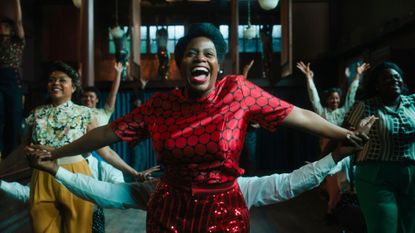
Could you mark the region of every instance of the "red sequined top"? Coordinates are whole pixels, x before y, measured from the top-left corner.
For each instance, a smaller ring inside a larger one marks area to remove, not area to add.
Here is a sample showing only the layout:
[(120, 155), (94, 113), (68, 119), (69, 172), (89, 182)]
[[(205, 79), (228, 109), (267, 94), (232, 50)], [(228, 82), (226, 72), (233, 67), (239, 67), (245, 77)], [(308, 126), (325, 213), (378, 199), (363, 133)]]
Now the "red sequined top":
[(174, 90), (167, 93), (157, 93), (143, 105), (135, 109), (130, 113), (112, 122), (110, 126), (121, 139), (133, 144), (150, 136), (159, 161), (166, 166), (165, 176), (171, 180), (185, 185), (200, 184), (225, 183), (234, 180), (245, 172), (238, 165), (239, 156), (242, 149), (247, 127), (250, 121), (258, 122), (261, 126), (269, 130), (274, 131), (279, 122), (283, 120), (293, 109), (292, 105), (271, 95), (248, 81), (242, 76), (230, 75), (217, 82), (214, 89), (207, 96), (197, 100), (188, 100), (183, 94), (183, 90)]

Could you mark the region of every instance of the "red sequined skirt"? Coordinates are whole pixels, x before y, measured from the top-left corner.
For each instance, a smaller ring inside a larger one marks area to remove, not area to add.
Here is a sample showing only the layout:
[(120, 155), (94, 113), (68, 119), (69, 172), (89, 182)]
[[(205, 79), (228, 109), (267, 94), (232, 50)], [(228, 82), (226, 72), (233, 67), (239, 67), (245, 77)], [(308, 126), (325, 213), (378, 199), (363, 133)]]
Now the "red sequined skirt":
[(169, 184), (162, 180), (158, 185), (149, 202), (147, 216), (147, 232), (150, 233), (219, 233), (227, 232), (232, 233), (249, 233), (249, 213), (242, 194), (236, 181), (228, 185), (224, 185), (216, 187), (186, 189)]

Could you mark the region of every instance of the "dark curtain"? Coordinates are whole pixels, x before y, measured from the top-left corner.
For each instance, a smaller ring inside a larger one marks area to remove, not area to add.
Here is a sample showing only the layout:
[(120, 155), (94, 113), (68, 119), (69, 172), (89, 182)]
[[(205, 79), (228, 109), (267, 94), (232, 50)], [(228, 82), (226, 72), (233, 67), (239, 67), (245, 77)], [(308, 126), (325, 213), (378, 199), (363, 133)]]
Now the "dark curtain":
[[(132, 149), (126, 142), (120, 142), (112, 145), (111, 148), (118, 153), (121, 158), (138, 171), (141, 171), (156, 165), (156, 157), (154, 152), (152, 148), (151, 140), (148, 139), (138, 144)], [(110, 120), (110, 122), (118, 118), (127, 114), (132, 110), (131, 101), (133, 93), (132, 91), (120, 91), (118, 94), (115, 107), (115, 110)], [(153, 93), (147, 91), (143, 91), (141, 97), (143, 100), (143, 102), (150, 98)], [(101, 101), (106, 99), (108, 93), (102, 93), (100, 100), (102, 100), (99, 102), (103, 105), (106, 101)]]
[[(280, 126), (277, 128), (276, 132), (270, 132), (261, 128), (257, 132), (257, 142), (256, 149), (257, 165), (259, 170), (273, 172), (277, 171), (282, 172), (290, 171), (299, 167), (305, 164), (305, 161), (314, 161), (319, 158), (319, 146), (318, 144), (319, 138), (317, 137), (301, 131)], [(311, 109), (311, 107), (304, 84), (303, 80), (296, 80), (295, 83), (285, 86), (283, 83), (276, 87), (267, 89), (265, 90), (277, 97), (282, 99), (302, 108)]]

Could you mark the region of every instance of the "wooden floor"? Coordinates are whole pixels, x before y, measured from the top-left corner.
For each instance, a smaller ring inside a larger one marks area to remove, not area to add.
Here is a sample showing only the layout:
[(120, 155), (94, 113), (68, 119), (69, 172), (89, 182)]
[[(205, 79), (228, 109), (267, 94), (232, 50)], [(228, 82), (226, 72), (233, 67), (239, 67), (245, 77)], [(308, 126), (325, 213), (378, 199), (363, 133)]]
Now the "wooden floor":
[[(292, 200), (278, 204), (259, 208), (254, 208), (250, 210), (251, 222), (251, 233), (341, 233), (340, 227), (335, 225), (328, 226), (324, 220), (326, 205), (326, 201), (319, 188), (317, 188), (303, 194)], [(26, 206), (4, 196), (4, 194), (0, 193), (0, 233), (31, 233), (29, 220)], [(106, 221), (106, 233), (145, 233), (145, 218), (146, 212), (132, 209), (124, 210), (105, 209)], [(30, 171), (26, 171), (8, 178), (12, 180), (27, 182), (30, 175)]]
[[(276, 205), (251, 209), (251, 233), (339, 233), (341, 232), (340, 227), (335, 225), (328, 226), (325, 222), (324, 218), (325, 212), (325, 201), (318, 189), (306, 193), (295, 199)], [(145, 211), (131, 210), (106, 210), (107, 233), (145, 233)]]
[[(340, 233), (341, 229), (337, 226), (333, 225), (329, 226), (324, 222), (325, 205), (325, 201), (318, 189), (306, 193), (293, 200), (276, 205), (251, 209), (251, 233)], [(107, 233), (145, 233), (145, 212), (133, 209), (121, 210), (107, 209), (105, 212)], [(0, 232), (5, 233), (30, 233), (30, 226), (25, 206), (8, 199), (0, 194), (1, 211)]]

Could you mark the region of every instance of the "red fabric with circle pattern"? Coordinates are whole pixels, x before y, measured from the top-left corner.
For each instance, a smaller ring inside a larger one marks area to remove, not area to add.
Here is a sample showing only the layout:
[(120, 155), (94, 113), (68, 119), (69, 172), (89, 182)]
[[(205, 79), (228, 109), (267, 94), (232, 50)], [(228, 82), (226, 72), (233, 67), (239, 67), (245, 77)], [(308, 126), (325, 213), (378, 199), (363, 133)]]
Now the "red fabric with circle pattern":
[[(240, 76), (228, 76), (215, 84), (215, 89), (202, 99), (189, 101), (183, 94), (181, 90), (174, 90), (167, 93), (155, 95), (141, 107), (137, 108), (127, 115), (113, 122), (110, 126), (121, 139), (133, 144), (150, 136), (159, 162), (167, 166), (161, 182), (149, 201), (147, 216), (147, 232), (152, 233), (170, 232), (175, 233), (185, 232), (210, 233), (220, 232), (241, 233), (249, 232), (249, 213), (238, 186), (233, 182), (239, 176), (243, 174), (243, 169), (239, 168), (238, 163), (239, 155), (242, 149), (247, 127), (250, 121), (258, 122), (263, 127), (273, 131), (281, 120), (285, 118), (292, 110), (293, 106), (269, 94)], [(234, 183), (228, 190), (221, 191), (220, 186)], [(206, 193), (198, 193), (201, 187), (205, 186)]]
[(159, 162), (167, 166), (165, 174), (170, 179), (183, 184), (202, 184), (223, 183), (235, 180), (239, 176), (243, 174), (243, 170), (237, 165), (249, 121), (255, 121), (268, 130), (274, 131), (279, 122), (285, 118), (293, 109), (292, 105), (271, 95), (240, 76), (231, 75), (224, 78), (216, 83), (215, 88), (204, 98), (190, 101), (182, 94), (182, 90), (174, 90), (167, 93), (160, 93), (156, 94), (142, 106), (111, 123), (110, 126), (121, 139), (134, 144), (150, 136)]

